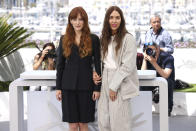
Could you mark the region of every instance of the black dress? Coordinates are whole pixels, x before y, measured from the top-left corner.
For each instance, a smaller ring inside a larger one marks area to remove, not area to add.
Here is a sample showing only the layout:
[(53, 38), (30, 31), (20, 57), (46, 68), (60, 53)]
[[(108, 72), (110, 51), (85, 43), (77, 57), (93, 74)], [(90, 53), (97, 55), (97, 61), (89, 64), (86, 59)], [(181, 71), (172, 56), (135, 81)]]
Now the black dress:
[(93, 122), (94, 120), (95, 107), (95, 103), (92, 99), (92, 95), (93, 91), (100, 91), (100, 85), (94, 85), (92, 77), (93, 65), (94, 65), (96, 71), (99, 75), (101, 74), (100, 57), (100, 45), (99, 38), (95, 35), (91, 34), (92, 46), (92, 55), (89, 55), (83, 58), (82, 59), (79, 55), (79, 49), (77, 45), (73, 44), (72, 48), (71, 49), (71, 53), (68, 59), (63, 56), (62, 41), (63, 36), (61, 38), (59, 47), (58, 51), (57, 66), (57, 70), (56, 89), (61, 90), (62, 90), (62, 111), (63, 117), (62, 117), (64, 122), (74, 123), (78, 123), (79, 122), (84, 123)]

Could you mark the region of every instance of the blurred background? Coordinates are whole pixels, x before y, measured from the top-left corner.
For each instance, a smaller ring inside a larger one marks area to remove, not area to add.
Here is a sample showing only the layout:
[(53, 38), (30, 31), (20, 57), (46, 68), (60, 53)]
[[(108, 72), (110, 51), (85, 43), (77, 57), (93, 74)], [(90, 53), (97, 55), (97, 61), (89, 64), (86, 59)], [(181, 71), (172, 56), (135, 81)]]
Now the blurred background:
[(196, 35), (196, 0), (80, 0), (82, 1), (76, 0), (0, 0), (0, 15), (7, 14), (12, 14), (12, 17), (11, 21), (17, 21), (20, 25), (25, 27), (30, 31), (36, 32), (31, 36), (30, 40), (37, 40), (37, 44), (41, 41), (58, 41), (62, 33), (64, 33), (67, 23), (67, 17), (71, 9), (76, 6), (82, 6), (86, 10), (89, 17), (89, 22), (92, 33), (100, 34), (105, 13), (107, 8), (112, 5), (117, 5), (123, 10), (126, 20), (126, 27), (136, 38), (139, 45), (144, 41), (146, 31), (150, 28), (149, 23), (149, 19), (151, 14), (157, 13), (161, 15), (162, 19), (162, 24), (163, 28), (167, 29), (172, 37), (175, 47), (195, 47)]

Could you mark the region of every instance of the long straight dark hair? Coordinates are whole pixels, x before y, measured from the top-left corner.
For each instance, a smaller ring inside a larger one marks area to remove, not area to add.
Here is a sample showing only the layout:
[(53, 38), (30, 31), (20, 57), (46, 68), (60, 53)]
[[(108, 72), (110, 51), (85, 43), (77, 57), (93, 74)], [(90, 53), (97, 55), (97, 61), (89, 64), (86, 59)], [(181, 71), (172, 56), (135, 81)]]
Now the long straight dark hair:
[(115, 48), (116, 54), (116, 55), (118, 54), (118, 50), (120, 49), (122, 45), (122, 41), (126, 33), (128, 32), (125, 26), (125, 21), (122, 10), (117, 6), (111, 6), (106, 12), (105, 16), (104, 21), (102, 32), (101, 41), (101, 45), (103, 53), (103, 58), (105, 57), (108, 50), (108, 46), (111, 40), (112, 32), (112, 31), (110, 27), (109, 20), (110, 16), (113, 11), (117, 11), (120, 15), (121, 19), (121, 22), (119, 27), (115, 35), (114, 40), (117, 44)]

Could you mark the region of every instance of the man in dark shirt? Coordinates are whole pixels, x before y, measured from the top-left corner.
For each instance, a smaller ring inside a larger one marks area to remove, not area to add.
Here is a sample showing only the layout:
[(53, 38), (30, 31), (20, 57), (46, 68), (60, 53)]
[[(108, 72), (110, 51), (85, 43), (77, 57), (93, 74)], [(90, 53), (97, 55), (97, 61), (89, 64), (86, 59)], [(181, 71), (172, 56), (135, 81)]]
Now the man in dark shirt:
[[(168, 83), (168, 112), (170, 117), (173, 105), (173, 89), (175, 85), (175, 75), (174, 60), (173, 56), (169, 54), (166, 52), (160, 51), (160, 47), (155, 43), (154, 42), (152, 43), (145, 43), (144, 46), (144, 50), (143, 48), (144, 54), (144, 58), (142, 64), (141, 70), (156, 70), (157, 74), (157, 77), (162, 77), (166, 79)], [(142, 91), (142, 88), (141, 89)]]

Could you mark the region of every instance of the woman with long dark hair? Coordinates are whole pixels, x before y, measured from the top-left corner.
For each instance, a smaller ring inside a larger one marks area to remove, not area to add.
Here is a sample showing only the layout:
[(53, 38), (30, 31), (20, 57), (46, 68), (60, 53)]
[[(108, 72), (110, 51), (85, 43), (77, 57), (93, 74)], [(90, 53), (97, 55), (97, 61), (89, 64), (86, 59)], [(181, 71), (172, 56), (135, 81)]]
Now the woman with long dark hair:
[(55, 68), (54, 57), (47, 57), (50, 55), (48, 55), (51, 51), (54, 52), (55, 52), (55, 47), (53, 43), (46, 43), (45, 45), (44, 43), (43, 50), (35, 56), (33, 64), (33, 70), (54, 70)]
[[(125, 20), (122, 12), (120, 8), (116, 6), (111, 6), (106, 12), (102, 31), (101, 40), (101, 49), (103, 68), (101, 93), (98, 104), (98, 123), (100, 131), (131, 131), (131, 110), (130, 99), (138, 95), (139, 84), (138, 80), (136, 62), (136, 55), (137, 53), (136, 42), (132, 35), (126, 30), (125, 24)], [(95, 84), (101, 77), (94, 77)]]
[[(41, 50), (38, 48), (40, 51), (39, 53), (35, 55), (33, 63), (33, 70), (55, 70), (55, 45), (53, 43), (49, 42), (49, 43), (44, 44), (43, 49)], [(47, 91), (47, 90), (49, 91), (54, 89), (53, 87), (43, 86), (30, 86), (29, 90), (32, 91)]]
[(81, 131), (88, 131), (88, 122), (93, 122), (95, 118), (94, 119), (95, 107), (95, 102), (99, 97), (100, 85), (94, 85), (92, 75), (93, 68), (93, 64), (96, 72), (100, 75), (101, 71), (100, 62), (100, 45), (99, 38), (95, 35), (90, 33), (88, 22), (88, 17), (86, 11), (81, 7), (75, 7), (70, 13), (68, 19), (68, 24), (66, 29), (66, 33), (61, 37), (60, 42), (58, 53), (57, 64), (57, 75), (56, 86), (57, 90), (56, 92), (56, 96), (59, 101), (62, 100), (62, 105), (63, 121), (69, 123), (69, 127), (70, 131), (78, 131), (78, 129)]

